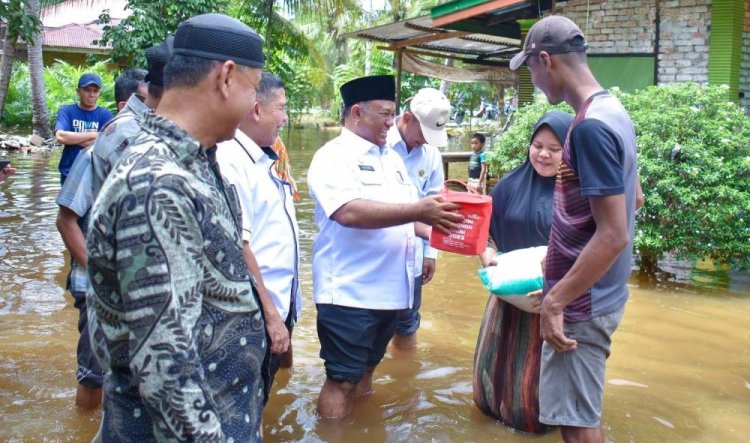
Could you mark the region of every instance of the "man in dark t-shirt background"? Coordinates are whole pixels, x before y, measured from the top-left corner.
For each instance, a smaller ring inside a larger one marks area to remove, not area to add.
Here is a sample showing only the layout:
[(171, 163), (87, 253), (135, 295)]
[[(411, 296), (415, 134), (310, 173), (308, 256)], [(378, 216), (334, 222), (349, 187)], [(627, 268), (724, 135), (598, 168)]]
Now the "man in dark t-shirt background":
[(101, 93), (102, 83), (101, 79), (98, 75), (91, 73), (85, 73), (79, 79), (76, 91), (79, 97), (79, 103), (62, 106), (59, 110), (55, 127), (55, 139), (58, 144), (65, 145), (59, 164), (59, 170), (61, 174), (61, 185), (65, 180), (73, 163), (81, 150), (93, 144), (100, 130), (113, 116), (112, 112), (102, 107), (96, 105)]

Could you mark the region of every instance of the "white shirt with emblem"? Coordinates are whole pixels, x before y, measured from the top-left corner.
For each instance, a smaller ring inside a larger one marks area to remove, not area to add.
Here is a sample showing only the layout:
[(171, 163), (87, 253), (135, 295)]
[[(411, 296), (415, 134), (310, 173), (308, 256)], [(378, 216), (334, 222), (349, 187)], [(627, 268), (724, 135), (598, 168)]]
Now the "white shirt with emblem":
[(331, 215), (346, 203), (359, 199), (398, 204), (414, 202), (418, 199), (402, 160), (392, 149), (375, 145), (344, 128), (341, 135), (330, 141), (315, 153), (308, 172), (308, 185), (315, 202), (315, 220), (319, 230), (313, 249), (313, 271), (314, 299), (316, 304), (332, 304), (365, 309), (388, 310), (411, 308), (413, 301), (415, 245), (416, 239), (413, 223), (378, 229), (361, 229), (345, 227), (332, 219)]
[[(411, 181), (416, 187), (418, 198), (422, 199), (427, 196), (438, 194), (444, 186), (444, 176), (441, 153), (436, 147), (426, 144), (416, 147), (409, 151), (395, 123), (389, 130), (387, 137), (387, 146), (399, 154), (404, 163)], [(422, 273), (422, 257), (436, 259), (438, 255), (438, 250), (429, 246), (429, 239), (421, 242), (417, 241), (418, 247), (415, 262), (415, 275), (419, 277)]]
[(217, 158), (222, 174), (237, 191), (242, 211), (242, 239), (248, 242), (258, 263), (261, 275), (268, 294), (272, 299), (280, 314), (282, 321), (286, 321), (293, 296), (295, 300), (296, 314), (301, 313), (301, 292), (298, 278), (299, 260), (299, 230), (296, 218), (291, 185), (280, 178), (273, 167), (276, 154), (269, 148), (261, 148), (238, 128), (234, 139), (219, 144), (217, 150)]

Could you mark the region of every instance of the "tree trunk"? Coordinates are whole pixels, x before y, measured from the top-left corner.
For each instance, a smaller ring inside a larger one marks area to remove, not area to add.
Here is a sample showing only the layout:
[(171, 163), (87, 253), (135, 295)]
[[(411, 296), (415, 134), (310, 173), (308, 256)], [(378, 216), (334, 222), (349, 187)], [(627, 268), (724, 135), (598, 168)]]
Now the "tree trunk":
[(0, 61), (0, 119), (1, 121), (7, 96), (15, 53), (14, 45), (15, 41), (9, 37), (9, 33), (6, 28), (4, 33), (2, 45), (2, 58)]
[[(441, 80), (440, 86), (439, 87), (439, 91), (445, 95), (447, 96), (448, 94), (449, 88), (451, 83), (445, 80)], [(444, 63), (444, 65), (448, 67), (452, 67), (454, 64), (454, 59), (450, 58), (447, 58)]]
[[(39, 33), (33, 35), (32, 41), (28, 43), (28, 56), (32, 94), (33, 122), (33, 132), (45, 139), (51, 138), (51, 133), (45, 93), (42, 41), (43, 38), (41, 28)], [(40, 0), (28, 0), (27, 14), (39, 17), (40, 11)]]

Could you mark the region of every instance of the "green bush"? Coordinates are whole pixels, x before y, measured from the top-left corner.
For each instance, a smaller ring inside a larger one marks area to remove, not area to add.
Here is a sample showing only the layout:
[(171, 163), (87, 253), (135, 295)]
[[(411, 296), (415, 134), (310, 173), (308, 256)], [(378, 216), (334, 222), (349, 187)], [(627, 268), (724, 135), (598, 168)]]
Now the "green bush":
[[(655, 86), (633, 93), (625, 93), (613, 90), (630, 114), (638, 136), (639, 171), (647, 203), (636, 219), (635, 248), (641, 257), (652, 261), (669, 252), (686, 259), (708, 258), (746, 269), (750, 267), (750, 137), (750, 119), (736, 103), (726, 102), (726, 87), (702, 87), (692, 83), (670, 86)], [(542, 114), (552, 108), (542, 96), (536, 102), (519, 110), (515, 124), (500, 139), (498, 147), (489, 158), (491, 171), (504, 173), (521, 163), (525, 157), (532, 126)]]
[[(110, 71), (105, 63), (101, 62), (91, 66), (75, 66), (63, 61), (57, 60), (54, 64), (45, 68), (44, 73), (46, 97), (51, 126), (54, 126), (60, 106), (79, 102), (76, 92), (78, 78), (85, 72), (92, 72), (97, 74), (102, 78), (103, 84), (102, 92), (98, 104), (114, 112), (117, 110), (114, 101), (114, 80), (117, 74)], [(14, 126), (32, 126), (31, 89), (28, 64), (17, 62), (14, 65), (2, 118), (3, 127)]]

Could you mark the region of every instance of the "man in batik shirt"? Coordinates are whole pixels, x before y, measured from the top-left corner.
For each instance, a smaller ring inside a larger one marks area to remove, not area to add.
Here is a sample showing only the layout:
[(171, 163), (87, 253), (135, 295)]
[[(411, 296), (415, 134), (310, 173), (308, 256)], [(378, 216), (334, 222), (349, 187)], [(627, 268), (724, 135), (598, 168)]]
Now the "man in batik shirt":
[(206, 14), (184, 21), (176, 32), (172, 56), (165, 70), (165, 91), (156, 114), (146, 113), (142, 121), (142, 130), (104, 182), (92, 214), (88, 239), (89, 267), (94, 314), (90, 317), (94, 346), (105, 368), (102, 441), (258, 441), (265, 385), (260, 369), (267, 356), (265, 325), (242, 251), (240, 210), (235, 191), (223, 182), (215, 160), (215, 143), (232, 138), (239, 122), (252, 107), (263, 64), (262, 41), (254, 31), (235, 19), (219, 14)]

